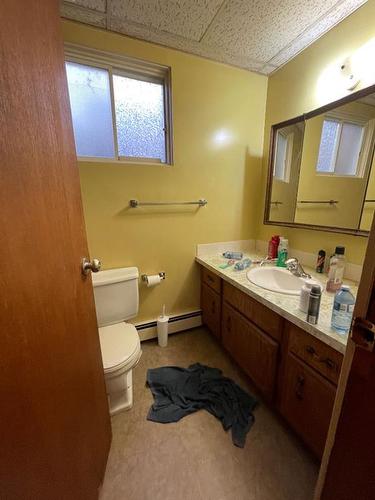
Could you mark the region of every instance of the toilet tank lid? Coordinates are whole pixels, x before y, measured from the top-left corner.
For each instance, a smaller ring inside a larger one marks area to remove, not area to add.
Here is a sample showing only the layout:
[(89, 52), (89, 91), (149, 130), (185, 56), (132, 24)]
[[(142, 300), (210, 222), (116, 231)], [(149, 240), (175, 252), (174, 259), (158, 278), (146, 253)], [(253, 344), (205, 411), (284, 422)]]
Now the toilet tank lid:
[(97, 274), (93, 274), (92, 277), (94, 287), (106, 285), (114, 283), (136, 279), (138, 279), (139, 275), (138, 268), (136, 267), (129, 267), (125, 268), (120, 268), (101, 271)]

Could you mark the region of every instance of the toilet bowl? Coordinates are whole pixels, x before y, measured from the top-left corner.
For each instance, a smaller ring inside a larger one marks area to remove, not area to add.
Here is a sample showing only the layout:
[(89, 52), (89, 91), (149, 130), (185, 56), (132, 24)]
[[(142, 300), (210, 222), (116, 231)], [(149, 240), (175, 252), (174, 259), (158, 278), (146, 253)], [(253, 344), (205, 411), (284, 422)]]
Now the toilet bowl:
[(135, 316), (138, 311), (138, 268), (120, 268), (101, 272), (93, 276), (94, 294), (99, 330), (99, 334), (107, 396), (111, 415), (130, 409), (133, 404), (133, 394), (132, 371), (141, 357), (141, 347), (138, 333), (134, 325), (125, 322), (125, 320)]

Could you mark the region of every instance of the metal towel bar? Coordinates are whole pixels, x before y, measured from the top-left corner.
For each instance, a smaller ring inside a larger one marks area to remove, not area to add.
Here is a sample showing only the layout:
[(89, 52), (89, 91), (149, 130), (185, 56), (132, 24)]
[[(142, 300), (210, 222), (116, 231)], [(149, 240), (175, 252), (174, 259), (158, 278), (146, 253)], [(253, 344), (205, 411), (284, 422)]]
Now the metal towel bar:
[(140, 206), (159, 206), (180, 205), (198, 205), (201, 207), (207, 206), (207, 202), (208, 203), (206, 199), (199, 199), (198, 201), (168, 202), (139, 202), (139, 201), (135, 199), (131, 199), (129, 202), (129, 206), (132, 208), (136, 208)]
[(339, 201), (337, 200), (301, 200), (297, 202), (303, 204), (324, 204), (335, 205), (339, 203)]

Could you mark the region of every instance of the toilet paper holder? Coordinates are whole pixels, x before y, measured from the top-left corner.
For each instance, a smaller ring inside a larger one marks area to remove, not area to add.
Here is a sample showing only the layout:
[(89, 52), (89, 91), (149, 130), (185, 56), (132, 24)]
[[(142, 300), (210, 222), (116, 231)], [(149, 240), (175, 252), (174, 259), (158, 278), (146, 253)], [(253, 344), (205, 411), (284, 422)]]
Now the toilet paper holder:
[[(166, 273), (164, 272), (159, 272), (158, 274), (161, 279), (164, 280), (165, 280), (166, 276)], [(147, 274), (143, 274), (142, 273), (141, 278), (143, 282), (147, 282), (148, 275)]]

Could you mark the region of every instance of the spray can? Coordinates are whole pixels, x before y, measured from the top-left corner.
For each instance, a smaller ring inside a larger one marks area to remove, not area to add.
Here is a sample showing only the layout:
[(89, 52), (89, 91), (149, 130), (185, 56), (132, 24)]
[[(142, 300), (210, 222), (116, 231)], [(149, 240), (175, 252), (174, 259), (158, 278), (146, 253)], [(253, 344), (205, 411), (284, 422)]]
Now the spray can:
[(313, 285), (311, 289), (309, 300), (308, 310), (306, 319), (308, 323), (313, 324), (317, 324), (318, 320), (320, 307), (321, 297), (321, 287), (318, 285)]

